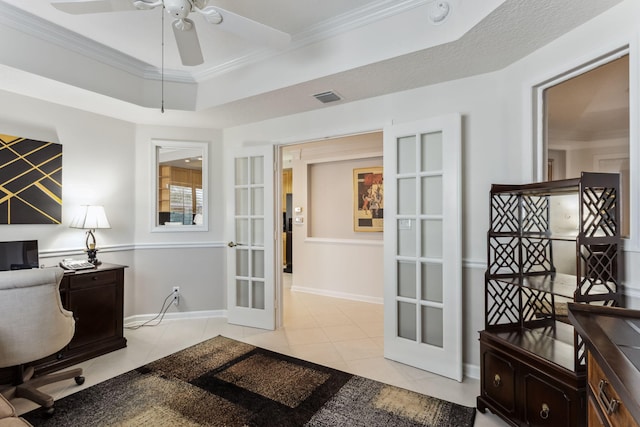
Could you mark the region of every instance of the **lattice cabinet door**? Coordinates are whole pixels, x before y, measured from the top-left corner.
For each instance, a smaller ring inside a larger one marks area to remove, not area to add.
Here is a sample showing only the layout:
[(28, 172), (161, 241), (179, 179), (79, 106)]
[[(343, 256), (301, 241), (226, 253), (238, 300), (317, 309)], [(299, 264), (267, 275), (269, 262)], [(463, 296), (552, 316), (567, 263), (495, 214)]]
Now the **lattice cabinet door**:
[(617, 174), (583, 174), (580, 189), (581, 204), (580, 220), (580, 229), (578, 237), (578, 253), (577, 260), (580, 279), (576, 291), (575, 300), (581, 302), (599, 301), (608, 306), (621, 306), (620, 281), (622, 277), (620, 259), (621, 255), (620, 232), (620, 226), (619, 179)]

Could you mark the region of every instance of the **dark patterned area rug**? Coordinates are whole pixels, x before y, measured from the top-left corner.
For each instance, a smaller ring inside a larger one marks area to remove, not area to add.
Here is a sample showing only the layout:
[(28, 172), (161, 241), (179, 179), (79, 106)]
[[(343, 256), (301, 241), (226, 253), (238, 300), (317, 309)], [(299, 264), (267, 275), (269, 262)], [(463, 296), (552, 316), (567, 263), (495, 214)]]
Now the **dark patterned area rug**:
[(283, 355), (224, 337), (219, 336), (56, 401), (56, 413), (49, 419), (38, 409), (23, 416), (35, 426), (154, 426), (388, 426), (473, 426), (476, 408), (466, 407)]

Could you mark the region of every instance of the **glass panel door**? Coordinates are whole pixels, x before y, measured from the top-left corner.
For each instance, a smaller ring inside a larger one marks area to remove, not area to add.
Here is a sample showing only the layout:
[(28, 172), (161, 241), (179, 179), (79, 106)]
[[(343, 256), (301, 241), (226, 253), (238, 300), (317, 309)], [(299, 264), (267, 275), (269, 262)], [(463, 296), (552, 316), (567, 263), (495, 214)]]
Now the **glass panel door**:
[(385, 129), (385, 187), (388, 191), (385, 209), (385, 314), (385, 357), (456, 379), (462, 380), (461, 275), (460, 153), (460, 117), (456, 115), (403, 125), (398, 125)]
[(233, 170), (230, 178), (233, 198), (232, 209), (233, 215), (232, 224), (228, 229), (233, 231), (233, 236), (229, 242), (228, 317), (231, 323), (274, 330), (275, 324), (274, 262), (273, 186), (273, 147), (265, 147), (248, 149), (234, 155), (233, 162)]

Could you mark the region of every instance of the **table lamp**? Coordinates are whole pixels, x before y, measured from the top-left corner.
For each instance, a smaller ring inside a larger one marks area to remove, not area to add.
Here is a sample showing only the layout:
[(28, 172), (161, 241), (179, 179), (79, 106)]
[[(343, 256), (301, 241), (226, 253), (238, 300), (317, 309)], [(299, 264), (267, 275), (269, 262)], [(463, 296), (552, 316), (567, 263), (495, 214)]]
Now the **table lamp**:
[(97, 254), (96, 241), (94, 233), (96, 229), (106, 229), (111, 228), (103, 206), (95, 205), (83, 205), (76, 216), (71, 220), (70, 228), (87, 229), (86, 248), (88, 256), (88, 261), (95, 265), (100, 265), (101, 263), (97, 258)]

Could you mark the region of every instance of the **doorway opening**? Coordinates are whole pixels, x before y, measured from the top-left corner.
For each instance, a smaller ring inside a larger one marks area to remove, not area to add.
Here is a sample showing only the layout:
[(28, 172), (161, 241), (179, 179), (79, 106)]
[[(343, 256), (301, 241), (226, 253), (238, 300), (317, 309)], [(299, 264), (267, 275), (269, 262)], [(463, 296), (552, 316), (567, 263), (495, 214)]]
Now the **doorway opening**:
[[(282, 264), (280, 285), (281, 291), (314, 294), (328, 297), (382, 304), (383, 300), (383, 232), (360, 232), (355, 230), (354, 170), (371, 167), (382, 167), (383, 140), (381, 131), (367, 133), (293, 144), (280, 147), (282, 182), (280, 193), (283, 227), (281, 254)], [(287, 311), (283, 305), (281, 320)], [(286, 300), (280, 296), (280, 301), (286, 305)]]

